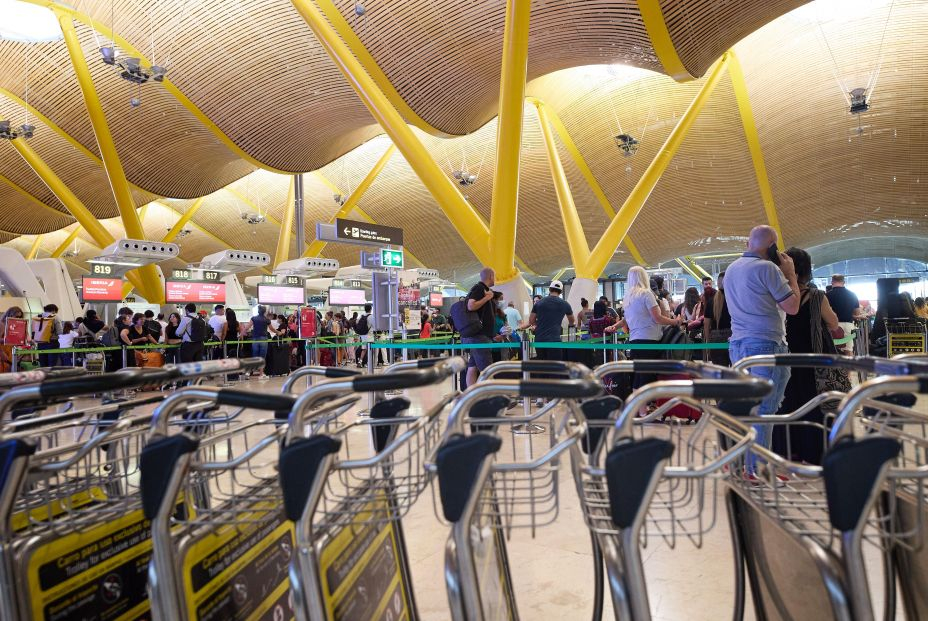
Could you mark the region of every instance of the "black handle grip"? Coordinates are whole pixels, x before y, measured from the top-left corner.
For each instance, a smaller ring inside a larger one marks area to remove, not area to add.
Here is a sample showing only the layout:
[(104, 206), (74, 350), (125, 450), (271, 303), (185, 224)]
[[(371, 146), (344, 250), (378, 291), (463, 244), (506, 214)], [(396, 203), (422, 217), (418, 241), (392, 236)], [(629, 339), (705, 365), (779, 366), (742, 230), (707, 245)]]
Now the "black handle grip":
[(633, 363), (633, 371), (641, 373), (677, 374), (686, 373), (691, 373), (692, 369), (685, 362), (672, 360), (635, 360)]
[(392, 390), (400, 390), (414, 388), (433, 384), (444, 376), (433, 369), (426, 371), (411, 371), (373, 375), (364, 375), (356, 377), (352, 380), (352, 389), (357, 392), (380, 392)]
[[(130, 371), (125, 370), (115, 373), (67, 378), (45, 380), (39, 386), (40, 394), (42, 399), (54, 399), (110, 391), (144, 385), (153, 381), (152, 374), (135, 369)], [(169, 376), (169, 372), (164, 372), (164, 376)]]
[(559, 361), (536, 360), (521, 361), (521, 368), (523, 372), (542, 373), (568, 373), (569, 369), (566, 363)]
[(692, 397), (699, 399), (714, 399), (739, 400), (763, 398), (771, 392), (773, 386), (767, 382), (757, 381), (731, 380), (693, 380), (692, 385)]
[(416, 368), (420, 369), (424, 369), (433, 367), (440, 363), (444, 362), (449, 359), (446, 357), (438, 357), (436, 358), (424, 358), (417, 360)]
[(329, 378), (342, 378), (362, 375), (362, 371), (341, 367), (325, 367), (324, 377)]
[(922, 375), (918, 377), (918, 390), (919, 394), (928, 394), (928, 375)]
[(597, 396), (602, 393), (602, 387), (598, 382), (580, 379), (574, 380), (527, 380), (519, 382), (519, 393), (521, 397), (528, 398), (579, 399)]
[(274, 412), (285, 411), (290, 412), (297, 396), (289, 394), (269, 394), (243, 390), (225, 389), (219, 391), (216, 395), (216, 404), (234, 407), (240, 407)]

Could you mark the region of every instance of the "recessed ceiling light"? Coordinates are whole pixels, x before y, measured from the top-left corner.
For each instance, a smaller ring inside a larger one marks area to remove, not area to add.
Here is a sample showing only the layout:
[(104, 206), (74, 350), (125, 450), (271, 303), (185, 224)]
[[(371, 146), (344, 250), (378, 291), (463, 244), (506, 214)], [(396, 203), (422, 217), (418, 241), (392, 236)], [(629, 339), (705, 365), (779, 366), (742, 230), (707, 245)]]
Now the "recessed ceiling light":
[(57, 19), (52, 11), (44, 7), (18, 0), (0, 0), (0, 39), (5, 39), (23, 42), (46, 42), (59, 40), (63, 38), (60, 26)]

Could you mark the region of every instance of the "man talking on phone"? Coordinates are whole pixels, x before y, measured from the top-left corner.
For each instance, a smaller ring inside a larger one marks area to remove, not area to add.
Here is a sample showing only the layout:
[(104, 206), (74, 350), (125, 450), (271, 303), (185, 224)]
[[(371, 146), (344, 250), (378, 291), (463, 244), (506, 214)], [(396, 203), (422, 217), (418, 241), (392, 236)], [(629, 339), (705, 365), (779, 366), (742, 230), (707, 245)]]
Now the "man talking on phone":
[[(800, 293), (792, 259), (777, 248), (778, 235), (771, 226), (762, 225), (752, 228), (747, 244), (747, 251), (727, 268), (725, 275), (725, 288), (726, 300), (732, 321), (732, 333), (729, 343), (729, 352), (732, 363), (749, 356), (788, 353), (788, 348), (785, 341), (785, 316), (797, 314), (800, 304)], [(791, 373), (788, 366), (764, 366), (749, 369), (751, 374), (771, 380), (774, 389), (759, 405), (755, 414), (762, 416), (775, 414), (779, 409)], [(756, 425), (757, 442), (766, 447), (770, 446), (770, 425)], [(745, 473), (746, 478), (756, 480), (755, 465), (749, 455)]]
[[(471, 289), (466, 298), (467, 307), (468, 311), (477, 313), (482, 322), (482, 330), (477, 336), (462, 338), (462, 344), (492, 344), (495, 335), (494, 322), (495, 313), (493, 300), (495, 295), (491, 288), (495, 285), (495, 273), (493, 269), (486, 267), (480, 271), (480, 279)], [(466, 376), (466, 383), (468, 387), (472, 385), (477, 381), (479, 373), (492, 363), (492, 351), (488, 348), (471, 349)]]

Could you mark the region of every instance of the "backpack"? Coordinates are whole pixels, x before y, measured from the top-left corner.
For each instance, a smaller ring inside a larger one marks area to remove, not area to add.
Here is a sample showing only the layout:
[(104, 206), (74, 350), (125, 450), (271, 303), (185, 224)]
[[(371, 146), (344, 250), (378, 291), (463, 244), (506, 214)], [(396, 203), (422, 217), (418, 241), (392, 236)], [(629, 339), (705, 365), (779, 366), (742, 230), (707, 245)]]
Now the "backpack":
[(467, 310), (467, 300), (461, 300), (452, 305), (450, 311), (451, 319), (455, 328), (463, 338), (467, 338), (479, 335), (483, 329), (483, 323), (476, 312)]
[(365, 314), (358, 319), (356, 324), (355, 329), (356, 334), (361, 335), (366, 335), (370, 332), (369, 319), (369, 314)]
[(145, 331), (153, 337), (156, 341), (159, 340), (162, 334), (162, 328), (160, 324), (155, 319), (151, 319), (145, 321), (144, 327)]
[(39, 343), (50, 343), (55, 337), (54, 328), (56, 316), (53, 314), (46, 317), (39, 318), (40, 325), (39, 330), (36, 331), (34, 340)]
[(109, 347), (121, 345), (121, 343), (119, 336), (119, 331), (115, 325), (108, 328), (103, 334), (100, 340), (103, 346)]
[(189, 338), (191, 342), (203, 342), (207, 337), (207, 329), (208, 325), (201, 317), (197, 316), (188, 316), (191, 320), (187, 327)]

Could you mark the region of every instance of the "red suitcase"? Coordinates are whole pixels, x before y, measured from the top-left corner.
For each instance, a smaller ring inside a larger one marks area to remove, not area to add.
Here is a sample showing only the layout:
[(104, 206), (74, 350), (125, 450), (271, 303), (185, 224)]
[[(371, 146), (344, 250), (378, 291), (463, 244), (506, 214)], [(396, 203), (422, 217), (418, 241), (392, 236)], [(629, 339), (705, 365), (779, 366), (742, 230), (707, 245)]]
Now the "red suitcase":
[[(662, 415), (662, 421), (666, 421), (669, 418), (673, 418), (680, 419), (686, 422), (698, 422), (701, 416), (701, 411), (688, 405), (682, 404), (678, 404)], [(673, 375), (666, 375), (658, 377), (661, 380), (688, 380), (692, 378), (688, 375), (682, 374), (677, 374)], [(660, 407), (669, 400), (667, 399), (656, 399), (655, 406)]]

